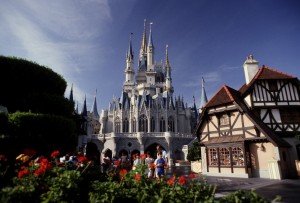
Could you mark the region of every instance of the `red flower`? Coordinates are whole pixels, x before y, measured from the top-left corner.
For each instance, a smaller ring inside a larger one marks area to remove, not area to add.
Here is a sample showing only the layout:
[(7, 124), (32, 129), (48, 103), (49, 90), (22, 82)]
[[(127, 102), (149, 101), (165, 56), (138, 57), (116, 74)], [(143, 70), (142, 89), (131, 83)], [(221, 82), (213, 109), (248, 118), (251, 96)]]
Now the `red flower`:
[(40, 162), (40, 168), (45, 171), (47, 170), (51, 170), (52, 168), (51, 162), (50, 164), (48, 160), (49, 159), (43, 158), (42, 158)]
[(127, 174), (127, 170), (125, 169), (121, 169), (123, 170), (120, 170), (119, 174), (122, 176), (126, 175)]
[(184, 185), (186, 180), (185, 176), (184, 175), (180, 177), (178, 181), (181, 185)]
[(79, 162), (83, 163), (84, 164), (88, 163), (88, 159), (86, 157), (82, 156), (79, 157)]
[(52, 158), (56, 158), (56, 157), (60, 156), (60, 152), (57, 150), (55, 151), (53, 151), (51, 155)]
[(191, 173), (189, 174), (189, 178), (194, 179), (195, 179), (195, 174)]
[(119, 165), (120, 163), (119, 159), (118, 161), (117, 159), (115, 162), (115, 165)]
[(24, 152), (22, 152), (26, 155), (31, 156), (35, 156), (36, 155), (36, 151), (32, 149), (24, 149)]
[(39, 176), (44, 174), (45, 172), (45, 170), (44, 169), (40, 167), (40, 168), (37, 169), (34, 173), (35, 176)]
[(24, 176), (26, 176), (30, 174), (30, 172), (26, 169), (19, 171), (18, 176), (19, 180), (20, 179)]
[(171, 185), (175, 183), (175, 177), (171, 177), (173, 178), (170, 178), (167, 182), (168, 185)]
[(150, 163), (149, 165), (151, 169), (154, 169), (155, 168), (155, 164), (154, 163)]
[(139, 181), (141, 177), (140, 174), (135, 174), (135, 180), (138, 181)]
[(146, 158), (146, 154), (141, 154), (140, 157), (141, 159), (145, 159)]

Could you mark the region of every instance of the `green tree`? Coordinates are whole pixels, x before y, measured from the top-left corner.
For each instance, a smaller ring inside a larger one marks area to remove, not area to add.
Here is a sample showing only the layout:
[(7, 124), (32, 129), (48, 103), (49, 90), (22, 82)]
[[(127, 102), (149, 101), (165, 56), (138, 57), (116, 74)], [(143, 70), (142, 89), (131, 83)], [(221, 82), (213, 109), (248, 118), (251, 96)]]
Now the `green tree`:
[(11, 152), (17, 151), (27, 147), (39, 148), (45, 152), (54, 149), (59, 149), (62, 151), (69, 150), (70, 148), (74, 150), (77, 144), (77, 131), (75, 119), (73, 114), (74, 110), (74, 103), (66, 98), (64, 96), (67, 84), (63, 77), (49, 68), (27, 60), (15, 57), (0, 56), (0, 65), (2, 78), (0, 81), (0, 105), (8, 108), (8, 115), (5, 120), (5, 116), (1, 116), (0, 121), (0, 126), (7, 126), (5, 127), (0, 127), (0, 131), (2, 134), (0, 141), (0, 152), (12, 146)]
[(196, 161), (201, 159), (201, 149), (199, 143), (200, 142), (194, 142), (192, 146), (188, 148), (187, 160), (190, 161)]

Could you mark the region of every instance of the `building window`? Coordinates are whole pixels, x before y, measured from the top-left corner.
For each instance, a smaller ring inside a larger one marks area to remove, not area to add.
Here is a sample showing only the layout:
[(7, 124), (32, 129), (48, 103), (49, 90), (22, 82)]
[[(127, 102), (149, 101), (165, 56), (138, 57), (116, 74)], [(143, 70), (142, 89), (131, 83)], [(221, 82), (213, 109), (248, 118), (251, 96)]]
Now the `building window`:
[(208, 159), (209, 159), (208, 161), (210, 166), (218, 166), (218, 156), (217, 149), (215, 148), (209, 148), (208, 151)]
[(173, 117), (171, 115), (168, 119), (168, 131), (173, 132), (175, 132), (174, 121)]
[(139, 121), (139, 132), (148, 132), (148, 122), (147, 118), (144, 114), (140, 116)]
[(136, 132), (136, 119), (134, 117), (132, 120), (132, 132)]
[(221, 126), (228, 125), (229, 125), (229, 116), (225, 114), (221, 116), (220, 119), (220, 124)]
[(115, 120), (115, 131), (116, 133), (120, 133), (121, 131), (121, 122), (119, 117), (118, 116)]
[(280, 112), (281, 119), (282, 123), (291, 123), (300, 122), (300, 114), (299, 110), (295, 109), (281, 109)]
[(151, 118), (150, 129), (151, 132), (154, 132), (155, 130), (155, 120), (152, 116)]
[(220, 160), (220, 165), (223, 166), (230, 166), (230, 152), (228, 148), (220, 148), (219, 152)]
[(231, 151), (232, 151), (232, 154), (233, 166), (244, 166), (244, 157), (242, 148), (238, 147), (233, 147)]
[(129, 122), (127, 118), (125, 118), (123, 122), (123, 132), (129, 132)]
[(161, 117), (160, 122), (160, 132), (165, 132), (166, 130), (165, 121), (163, 117)]
[(268, 80), (269, 90), (269, 91), (274, 92), (278, 91), (277, 82), (274, 80), (270, 80), (269, 82)]

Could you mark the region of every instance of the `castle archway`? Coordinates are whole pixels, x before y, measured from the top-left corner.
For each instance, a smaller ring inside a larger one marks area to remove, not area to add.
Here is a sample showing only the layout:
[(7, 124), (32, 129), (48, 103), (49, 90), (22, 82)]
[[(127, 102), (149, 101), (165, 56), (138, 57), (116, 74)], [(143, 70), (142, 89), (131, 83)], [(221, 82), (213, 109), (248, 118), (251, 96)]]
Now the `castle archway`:
[(162, 146), (162, 149), (166, 151), (166, 150), (162, 145), (158, 143), (154, 143), (152, 144), (146, 147), (148, 148), (145, 149), (145, 153), (147, 153), (149, 151), (151, 155), (151, 157), (156, 158), (157, 156), (157, 145), (158, 145)]

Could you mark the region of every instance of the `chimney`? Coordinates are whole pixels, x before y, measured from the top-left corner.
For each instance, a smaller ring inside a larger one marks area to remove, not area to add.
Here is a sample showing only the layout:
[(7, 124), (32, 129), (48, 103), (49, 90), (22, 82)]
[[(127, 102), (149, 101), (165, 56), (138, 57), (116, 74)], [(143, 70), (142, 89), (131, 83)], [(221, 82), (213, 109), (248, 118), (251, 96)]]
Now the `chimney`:
[(250, 55), (246, 60), (243, 65), (244, 69), (245, 78), (246, 82), (246, 84), (249, 84), (254, 77), (258, 71), (259, 68), (258, 67), (259, 62), (254, 59), (253, 56), (254, 55)]

